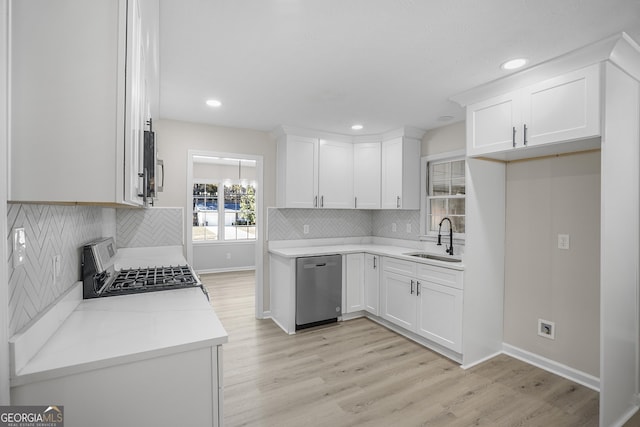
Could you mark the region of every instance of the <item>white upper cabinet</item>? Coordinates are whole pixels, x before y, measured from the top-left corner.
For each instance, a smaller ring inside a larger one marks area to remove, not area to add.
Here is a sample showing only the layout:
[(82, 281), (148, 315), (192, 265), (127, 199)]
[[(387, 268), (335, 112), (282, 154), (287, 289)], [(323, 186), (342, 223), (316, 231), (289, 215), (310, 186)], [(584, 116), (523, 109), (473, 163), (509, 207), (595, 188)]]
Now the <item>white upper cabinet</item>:
[(353, 183), (353, 143), (325, 140), (320, 140), (319, 145), (318, 202), (318, 207), (323, 208), (354, 208)]
[(317, 179), (318, 173), (317, 167), (318, 163), (318, 139), (293, 136), (285, 136), (278, 141), (277, 148), (277, 203), (279, 207), (296, 208), (310, 208), (317, 207), (317, 191), (318, 183)]
[(377, 209), (419, 209), (419, 185), (420, 147), (423, 131), (410, 128), (402, 128), (378, 137), (367, 136), (362, 138), (282, 127), (276, 129), (277, 147), (277, 206), (288, 208)]
[(279, 207), (296, 208), (354, 208), (353, 189), (353, 145), (349, 143), (306, 137), (286, 135), (279, 139), (277, 147), (277, 203)]
[(519, 92), (512, 92), (507, 94), (492, 98), (469, 106), (467, 110), (467, 155), (476, 155), (507, 150), (515, 147), (515, 141), (517, 130), (520, 126), (521, 109)]
[(370, 143), (358, 143), (354, 144), (354, 163), (353, 167), (354, 173), (354, 188), (355, 208), (360, 209), (380, 209), (381, 205), (381, 142), (372, 142)]
[(529, 146), (594, 137), (600, 135), (600, 65), (596, 64), (589, 67), (548, 80), (526, 88), (522, 92), (522, 115), (523, 129), (526, 125), (526, 135), (523, 130), (523, 144)]
[[(490, 155), (496, 153), (505, 153), (504, 159), (511, 158), (509, 151), (590, 138), (600, 135), (600, 82), (599, 63), (591, 66), (504, 94), (472, 104), (467, 107), (467, 155), (472, 156)], [(513, 158), (527, 156), (519, 152)]]
[(60, 0), (52, 2), (21, 0), (11, 3), (11, 71), (10, 200), (62, 203), (68, 202), (141, 205), (143, 201), (138, 195), (142, 188), (141, 168), (144, 128), (157, 103), (157, 64), (158, 0), (102, 0), (89, 2), (82, 0)]
[(382, 142), (382, 164), (381, 205), (382, 209), (419, 209), (419, 187), (420, 179), (419, 175), (420, 159), (420, 140), (404, 137), (398, 137)]

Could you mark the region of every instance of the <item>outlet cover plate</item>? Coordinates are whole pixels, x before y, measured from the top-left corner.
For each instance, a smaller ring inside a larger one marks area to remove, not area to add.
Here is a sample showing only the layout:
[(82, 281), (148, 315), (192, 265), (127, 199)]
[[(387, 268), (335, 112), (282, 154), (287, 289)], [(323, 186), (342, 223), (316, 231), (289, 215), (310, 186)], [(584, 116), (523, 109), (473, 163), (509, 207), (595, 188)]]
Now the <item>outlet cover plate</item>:
[(542, 319), (538, 319), (538, 327), (537, 331), (538, 335), (549, 339), (554, 340), (555, 338), (555, 323), (553, 322)]
[(558, 247), (559, 249), (568, 250), (570, 249), (570, 236), (567, 234), (558, 234)]

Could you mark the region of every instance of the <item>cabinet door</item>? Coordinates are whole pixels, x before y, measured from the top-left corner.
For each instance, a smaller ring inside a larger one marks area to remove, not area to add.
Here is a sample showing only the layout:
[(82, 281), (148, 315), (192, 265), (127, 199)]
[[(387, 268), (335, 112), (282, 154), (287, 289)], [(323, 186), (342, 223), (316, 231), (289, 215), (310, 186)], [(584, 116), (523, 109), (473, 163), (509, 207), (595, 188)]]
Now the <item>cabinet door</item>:
[(319, 169), (318, 178), (319, 182), (318, 193), (319, 199), (318, 206), (322, 208), (354, 208), (353, 187), (353, 144), (348, 143), (324, 140), (320, 140), (319, 145)]
[(381, 205), (381, 143), (377, 142), (371, 143), (359, 143), (354, 145), (354, 187), (355, 207), (358, 209), (380, 209)]
[(400, 209), (402, 201), (402, 163), (403, 159), (402, 146), (402, 138), (397, 138), (393, 140), (382, 142), (382, 198), (381, 203), (383, 209)]
[(280, 207), (297, 208), (312, 208), (317, 206), (317, 169), (318, 143), (317, 139), (291, 136), (287, 136), (285, 140), (278, 143), (278, 159), (279, 163), (278, 168), (279, 190), (278, 198)]
[(365, 254), (364, 289), (364, 309), (370, 313), (377, 316), (379, 313), (379, 305), (380, 291), (379, 287), (380, 277), (379, 271), (380, 263), (380, 259), (377, 255)]
[(530, 146), (593, 137), (600, 134), (600, 104), (599, 63), (589, 67), (551, 79), (523, 89), (522, 94), (522, 112), (523, 122), (526, 127), (526, 145)]
[(417, 287), (418, 299), (418, 318), (417, 333), (422, 336), (443, 346), (459, 353), (462, 353), (462, 321), (463, 297), (462, 290), (440, 285), (432, 282), (420, 281)]
[(381, 316), (387, 320), (410, 331), (415, 331), (417, 302), (415, 284), (416, 280), (407, 276), (401, 275), (395, 273), (384, 271), (382, 277), (381, 307), (382, 311)]
[(520, 102), (520, 95), (518, 90), (507, 94), (496, 97), (467, 106), (467, 155), (478, 155), (509, 150), (520, 144), (517, 142), (522, 140)]
[(381, 204), (383, 209), (419, 209), (419, 192), (420, 142), (414, 139), (401, 137), (382, 142)]
[(125, 112), (126, 116), (125, 125), (125, 159), (124, 184), (125, 192), (124, 197), (127, 202), (140, 203), (144, 185), (143, 166), (144, 140), (144, 128), (146, 120), (146, 63), (145, 40), (143, 36), (143, 29), (141, 13), (141, 6), (138, 0), (128, 1), (128, 15), (127, 48), (126, 101)]
[(365, 265), (365, 258), (363, 253), (359, 253), (355, 254), (346, 254), (346, 294), (345, 313), (349, 313), (364, 310), (364, 287)]

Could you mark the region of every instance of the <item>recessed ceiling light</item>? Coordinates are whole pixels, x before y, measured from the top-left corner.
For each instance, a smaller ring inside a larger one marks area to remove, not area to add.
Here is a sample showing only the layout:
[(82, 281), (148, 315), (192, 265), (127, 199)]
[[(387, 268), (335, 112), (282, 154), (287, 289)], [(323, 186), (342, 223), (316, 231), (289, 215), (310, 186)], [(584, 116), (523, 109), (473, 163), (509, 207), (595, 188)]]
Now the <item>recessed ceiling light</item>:
[(351, 129), (354, 130), (361, 130), (363, 129), (363, 125), (359, 124), (355, 124), (351, 126)]
[(222, 105), (220, 101), (218, 101), (220, 100), (210, 99), (206, 101), (206, 103), (207, 105), (213, 107), (219, 107)]
[(438, 117), (438, 121), (445, 122), (446, 122), (450, 121), (454, 119), (454, 116), (447, 115), (443, 115)]
[(525, 65), (528, 63), (528, 60), (524, 58), (517, 58), (515, 59), (509, 60), (501, 64), (501, 68), (507, 70), (511, 70), (523, 67)]

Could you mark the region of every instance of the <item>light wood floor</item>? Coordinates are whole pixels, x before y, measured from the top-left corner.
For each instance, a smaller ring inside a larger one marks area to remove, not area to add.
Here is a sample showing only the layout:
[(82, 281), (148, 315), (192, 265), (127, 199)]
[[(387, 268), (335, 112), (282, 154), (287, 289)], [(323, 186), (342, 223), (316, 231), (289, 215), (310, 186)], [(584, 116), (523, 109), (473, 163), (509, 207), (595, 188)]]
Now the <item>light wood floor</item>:
[(229, 335), (229, 343), (224, 346), (224, 418), (226, 427), (245, 426), (499, 426), (598, 426), (598, 393), (582, 386), (504, 355), (465, 371), (453, 362), (390, 331), (367, 319), (357, 319), (288, 336), (270, 320), (257, 320), (254, 316), (254, 272), (203, 274), (202, 280), (208, 288), (213, 305)]

